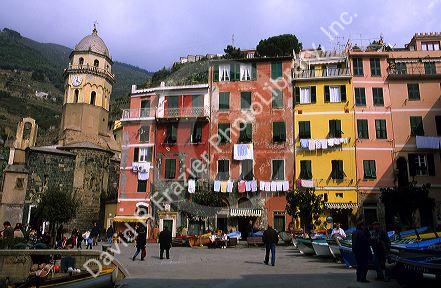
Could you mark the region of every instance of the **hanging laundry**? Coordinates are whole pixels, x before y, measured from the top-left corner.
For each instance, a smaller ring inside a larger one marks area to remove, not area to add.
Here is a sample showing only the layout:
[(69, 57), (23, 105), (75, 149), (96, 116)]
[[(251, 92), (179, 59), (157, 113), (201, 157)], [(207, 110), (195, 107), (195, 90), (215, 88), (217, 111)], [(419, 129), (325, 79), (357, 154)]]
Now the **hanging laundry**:
[(241, 193), (245, 192), (246, 188), (246, 186), (245, 181), (242, 180), (238, 182), (238, 192)]
[(265, 183), (264, 191), (268, 191), (267, 192), (271, 191), (271, 182), (265, 182)]
[(439, 149), (440, 147), (441, 137), (436, 137), (420, 136), (416, 136), (416, 147), (420, 149)]
[(283, 181), (277, 181), (276, 184), (276, 191), (283, 191)]
[(138, 180), (142, 180), (143, 181), (148, 180), (149, 176), (149, 172), (148, 171), (144, 171), (144, 172), (139, 171), (138, 174)]
[(220, 186), (220, 190), (222, 193), (226, 193), (227, 191), (227, 187), (228, 181), (221, 181)]
[(309, 188), (313, 188), (314, 186), (313, 180), (303, 180), (302, 178), (301, 182), (301, 186), (304, 187)]
[(195, 193), (195, 180), (193, 179), (189, 179), (188, 182), (188, 192), (191, 193)]
[(233, 186), (234, 182), (230, 180), (227, 182), (227, 191), (228, 193), (232, 193), (233, 191)]
[(314, 143), (315, 147), (317, 150), (322, 149), (322, 146), (320, 140), (314, 140)]
[(235, 144), (234, 147), (234, 160), (253, 160), (253, 144)]
[(348, 144), (349, 142), (349, 138), (343, 138), (343, 142), (344, 144)]
[(277, 191), (277, 182), (275, 181), (271, 181), (271, 186), (270, 190), (274, 192), (275, 191)]
[(257, 180), (253, 180), (251, 184), (251, 188), (252, 192), (257, 192)]
[(319, 141), (322, 149), (326, 149), (328, 148), (328, 144), (327, 139), (320, 139)]
[(335, 139), (331, 138), (327, 140), (327, 143), (329, 147), (333, 147), (334, 145), (334, 140)]
[(247, 192), (251, 192), (252, 181), (246, 181), (245, 184), (245, 189)]
[(307, 149), (309, 146), (309, 139), (300, 139), (300, 144), (301, 148)]
[(309, 139), (308, 144), (308, 149), (311, 151), (315, 150), (315, 140)]
[(260, 190), (261, 191), (265, 191), (265, 189), (266, 181), (260, 181), (259, 191)]
[(287, 180), (283, 181), (283, 191), (288, 191), (289, 189), (289, 181), (285, 181)]
[(220, 182), (219, 180), (215, 180), (214, 183), (214, 191), (216, 192), (220, 192)]

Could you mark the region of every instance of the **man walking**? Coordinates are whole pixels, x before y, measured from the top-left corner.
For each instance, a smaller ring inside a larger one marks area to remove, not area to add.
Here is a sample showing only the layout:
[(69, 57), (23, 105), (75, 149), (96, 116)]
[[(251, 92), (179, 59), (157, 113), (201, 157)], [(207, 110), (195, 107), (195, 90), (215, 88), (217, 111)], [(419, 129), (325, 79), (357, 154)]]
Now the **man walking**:
[(368, 261), (371, 254), (370, 249), (370, 236), (369, 232), (367, 228), (363, 222), (358, 222), (356, 231), (352, 234), (352, 250), (354, 254), (356, 261), (356, 270), (357, 282), (368, 283), (366, 278), (368, 270)]
[(133, 262), (141, 251), (141, 261), (144, 261), (144, 259), (146, 255), (146, 239), (147, 237), (146, 232), (146, 228), (143, 226), (145, 225), (137, 225), (136, 230), (137, 235), (136, 238), (136, 252), (132, 258)]
[(172, 235), (170, 231), (168, 231), (168, 227), (166, 225), (163, 230), (164, 231), (161, 231), (159, 235), (160, 253), (160, 259), (163, 259), (163, 254), (165, 249), (166, 254), (166, 258), (169, 259), (169, 251), (171, 247), (172, 239)]
[(376, 280), (388, 280), (389, 276), (388, 272), (386, 268), (386, 260), (390, 247), (390, 241), (386, 231), (383, 228), (382, 230), (379, 222), (372, 223), (373, 229), (371, 236), (371, 241), (372, 247), (374, 254), (375, 266), (377, 274)]
[(264, 232), (263, 235), (263, 241), (265, 245), (266, 251), (264, 264), (268, 265), (269, 259), (269, 253), (271, 250), (271, 265), (275, 267), (275, 261), (276, 245), (278, 242), (278, 234), (269, 224), (268, 227)]
[(91, 235), (90, 235), (92, 239), (93, 243), (93, 246), (96, 246), (97, 245), (97, 241), (99, 236), (99, 228), (97, 227), (97, 223), (95, 222), (94, 221), (93, 226), (91, 230)]

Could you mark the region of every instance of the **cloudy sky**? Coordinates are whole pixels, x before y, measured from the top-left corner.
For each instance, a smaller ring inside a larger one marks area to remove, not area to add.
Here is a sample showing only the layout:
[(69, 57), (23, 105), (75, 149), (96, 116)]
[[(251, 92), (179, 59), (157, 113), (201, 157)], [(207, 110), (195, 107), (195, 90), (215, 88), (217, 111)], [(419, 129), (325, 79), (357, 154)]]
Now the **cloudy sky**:
[(252, 1), (230, 0), (159, 0), (35, 0), (0, 0), (0, 28), (6, 27), (16, 30), (25, 36), (41, 42), (51, 42), (73, 47), (82, 37), (91, 32), (94, 21), (98, 22), (99, 35), (105, 40), (113, 59), (154, 71), (163, 66), (169, 66), (182, 55), (193, 54), (220, 53), (226, 45), (231, 43), (233, 33), (236, 46), (243, 48), (254, 48), (260, 39), (284, 33), (295, 33), (302, 42), (306, 49), (321, 43), (326, 49), (332, 49), (350, 38), (356, 42), (365, 41), (384, 35), (385, 41), (398, 47), (407, 43), (415, 32), (441, 31), (441, 0), (371, 0), (367, 1), (361, 0), (308, 1), (304, 0), (256, 0)]

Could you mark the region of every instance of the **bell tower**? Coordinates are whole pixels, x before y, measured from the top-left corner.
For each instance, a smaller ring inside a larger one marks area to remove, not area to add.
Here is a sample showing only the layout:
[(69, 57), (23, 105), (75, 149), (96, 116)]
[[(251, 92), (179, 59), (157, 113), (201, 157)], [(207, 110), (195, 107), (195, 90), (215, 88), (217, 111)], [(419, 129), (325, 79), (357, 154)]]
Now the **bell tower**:
[(68, 67), (64, 70), (65, 88), (59, 144), (63, 146), (68, 146), (72, 144), (88, 142), (106, 149), (113, 149), (108, 142), (114, 142), (108, 127), (108, 120), (110, 97), (114, 80), (114, 74), (112, 74), (112, 66), (113, 62), (104, 41), (99, 37), (95, 25), (92, 33), (81, 40), (75, 47), (70, 56), (70, 62)]

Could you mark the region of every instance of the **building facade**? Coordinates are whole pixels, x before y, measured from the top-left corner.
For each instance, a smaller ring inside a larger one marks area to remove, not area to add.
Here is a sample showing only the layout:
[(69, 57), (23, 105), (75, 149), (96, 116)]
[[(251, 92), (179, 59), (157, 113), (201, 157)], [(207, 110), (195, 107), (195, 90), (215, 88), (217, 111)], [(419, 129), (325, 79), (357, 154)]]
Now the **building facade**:
[[(315, 189), (315, 193), (322, 195), (325, 202), (326, 212), (324, 216), (332, 216), (335, 222), (342, 223), (345, 228), (349, 226), (358, 206), (355, 148), (356, 137), (354, 123), (354, 107), (352, 83), (347, 55), (315, 50), (303, 50), (296, 58), (292, 73), (295, 102), (294, 123), (293, 127), (295, 140), (295, 176), (297, 188)], [(325, 217), (321, 217), (321, 221), (324, 226)]]
[(263, 228), (268, 224), (280, 231), (286, 231), (291, 219), (286, 213), (286, 192), (293, 187), (294, 160), (293, 141), (293, 132), (291, 128), (293, 124), (291, 74), (292, 57), (280, 57), (276, 58), (250, 58), (237, 61), (221, 60), (211, 62), (209, 75), (211, 100), (210, 139), (210, 177), (214, 193), (223, 193), (224, 210), (218, 213), (217, 226), (226, 230), (236, 229), (246, 236), (251, 224), (256, 228)]

